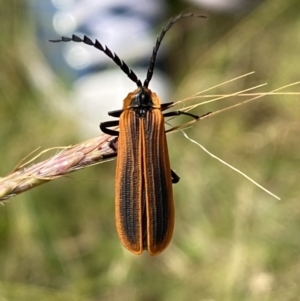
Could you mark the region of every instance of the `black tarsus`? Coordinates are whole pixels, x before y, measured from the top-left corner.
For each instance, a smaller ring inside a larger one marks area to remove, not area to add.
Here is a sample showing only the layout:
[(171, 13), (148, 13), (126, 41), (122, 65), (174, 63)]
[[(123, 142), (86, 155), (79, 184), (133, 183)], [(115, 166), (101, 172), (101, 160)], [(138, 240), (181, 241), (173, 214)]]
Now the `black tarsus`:
[(51, 42), (68, 42), (72, 41), (77, 42), (82, 42), (88, 45), (93, 46), (99, 50), (103, 52), (115, 62), (121, 69), (132, 81), (136, 83), (138, 87), (141, 87), (142, 85), (141, 81), (140, 81), (135, 73), (128, 67), (124, 61), (119, 58), (116, 54), (111, 52), (111, 51), (107, 46), (103, 47), (101, 43), (97, 40), (96, 39), (94, 43), (89, 37), (88, 38), (85, 34), (83, 39), (75, 35), (72, 35), (72, 38), (62, 36), (61, 39), (57, 40), (48, 40)]
[(193, 17), (193, 16), (202, 18), (206, 18), (206, 16), (200, 15), (196, 15), (193, 13), (187, 13), (185, 14), (180, 14), (175, 17), (170, 19), (167, 24), (163, 27), (160, 34), (157, 38), (156, 43), (153, 49), (152, 55), (150, 60), (146, 78), (144, 82), (144, 87), (148, 87), (149, 84), (152, 78), (156, 60), (157, 53), (159, 49), (161, 43), (166, 33), (172, 26), (175, 23), (179, 20), (186, 17)]
[(180, 178), (171, 168), (171, 173), (172, 183), (175, 184), (179, 182)]
[(100, 123), (99, 128), (100, 126), (101, 131), (106, 134), (113, 136), (119, 136), (119, 131), (114, 130), (107, 128), (110, 127), (115, 127), (119, 125), (119, 120), (111, 120), (113, 121), (108, 121)]
[(108, 144), (111, 149), (117, 153), (117, 147), (115, 145), (118, 141), (118, 137), (119, 136), (115, 137), (111, 140), (110, 140)]

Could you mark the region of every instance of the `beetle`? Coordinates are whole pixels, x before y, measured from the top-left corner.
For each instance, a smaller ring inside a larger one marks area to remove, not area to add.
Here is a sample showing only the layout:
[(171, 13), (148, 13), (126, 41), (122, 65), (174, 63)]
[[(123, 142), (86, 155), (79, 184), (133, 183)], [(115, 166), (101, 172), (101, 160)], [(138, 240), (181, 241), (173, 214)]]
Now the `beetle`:
[[(143, 84), (132, 70), (115, 54), (107, 46), (103, 47), (98, 40), (93, 41), (85, 35), (82, 39), (74, 34), (71, 38), (63, 37), (58, 40), (49, 40), (53, 42), (81, 42), (93, 46), (104, 53), (113, 60), (130, 79), (137, 84), (137, 89), (129, 93), (123, 102), (123, 109), (109, 112), (108, 115), (120, 119), (101, 123), (100, 128), (104, 133), (118, 137), (115, 194), (115, 211), (117, 231), (120, 239), (127, 249), (136, 254), (140, 254), (146, 249), (150, 255), (156, 255), (162, 252), (170, 243), (174, 227), (174, 201), (172, 183), (177, 183), (180, 179), (170, 166), (166, 135), (164, 124), (164, 118), (184, 114), (198, 120), (199, 116), (186, 112), (180, 111), (162, 112), (170, 107), (174, 102), (162, 104), (158, 96), (148, 88), (154, 70), (157, 53), (164, 36), (174, 23), (183, 18), (192, 16), (205, 17), (191, 13), (187, 14), (180, 14), (169, 21), (158, 36), (152, 53), (146, 78)], [(118, 126), (119, 131), (110, 128)]]

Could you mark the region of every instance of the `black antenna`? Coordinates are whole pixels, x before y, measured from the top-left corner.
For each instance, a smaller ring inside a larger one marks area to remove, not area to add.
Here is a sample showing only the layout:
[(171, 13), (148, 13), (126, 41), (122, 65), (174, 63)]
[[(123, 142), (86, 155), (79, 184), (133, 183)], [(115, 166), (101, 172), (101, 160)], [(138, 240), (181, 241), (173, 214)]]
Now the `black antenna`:
[(172, 25), (181, 19), (187, 17), (193, 17), (193, 16), (202, 18), (206, 18), (206, 16), (200, 15), (196, 15), (193, 13), (188, 13), (186, 14), (179, 14), (179, 15), (175, 17), (170, 19), (166, 25), (163, 28), (159, 36), (157, 37), (156, 44), (153, 48), (153, 50), (148, 69), (147, 74), (147, 76), (144, 82), (144, 87), (148, 87), (149, 84), (152, 78), (153, 72), (154, 70), (157, 53), (163, 38), (168, 30), (172, 27)]
[(61, 37), (61, 39), (57, 40), (48, 40), (51, 42), (68, 42), (72, 41), (77, 42), (82, 42), (88, 45), (94, 46), (94, 47), (103, 52), (115, 62), (121, 69), (132, 81), (136, 83), (138, 87), (141, 87), (142, 85), (141, 81), (140, 81), (135, 73), (128, 67), (124, 61), (119, 58), (116, 54), (111, 52), (111, 51), (107, 46), (103, 47), (101, 43), (97, 40), (95, 40), (95, 44), (89, 37), (86, 36), (82, 39), (76, 35), (72, 35), (72, 38), (66, 37)]

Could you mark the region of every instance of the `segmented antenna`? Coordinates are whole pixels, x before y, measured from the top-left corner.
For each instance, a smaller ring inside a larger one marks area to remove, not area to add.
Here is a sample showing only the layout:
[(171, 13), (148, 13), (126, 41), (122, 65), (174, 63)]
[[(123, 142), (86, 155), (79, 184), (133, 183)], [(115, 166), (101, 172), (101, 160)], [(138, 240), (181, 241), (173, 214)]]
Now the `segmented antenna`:
[(196, 15), (193, 13), (188, 13), (186, 14), (179, 14), (179, 15), (175, 17), (170, 19), (166, 25), (163, 28), (159, 36), (157, 37), (156, 44), (153, 48), (153, 50), (148, 69), (147, 74), (147, 76), (144, 82), (144, 87), (148, 87), (149, 84), (152, 78), (153, 72), (154, 70), (157, 53), (163, 38), (168, 30), (172, 27), (172, 25), (181, 19), (187, 17), (193, 17), (193, 16), (202, 18), (206, 18), (206, 16), (200, 15)]
[(132, 81), (136, 83), (138, 87), (141, 87), (142, 85), (141, 81), (140, 81), (135, 73), (128, 67), (124, 61), (119, 58), (116, 54), (111, 52), (111, 51), (107, 46), (103, 47), (101, 43), (97, 40), (95, 40), (95, 44), (89, 37), (86, 36), (82, 39), (76, 35), (72, 35), (72, 38), (66, 37), (61, 37), (61, 39), (57, 40), (48, 40), (51, 42), (68, 42), (72, 41), (77, 42), (82, 42), (88, 45), (94, 46), (94, 47), (103, 52), (115, 62), (121, 69)]

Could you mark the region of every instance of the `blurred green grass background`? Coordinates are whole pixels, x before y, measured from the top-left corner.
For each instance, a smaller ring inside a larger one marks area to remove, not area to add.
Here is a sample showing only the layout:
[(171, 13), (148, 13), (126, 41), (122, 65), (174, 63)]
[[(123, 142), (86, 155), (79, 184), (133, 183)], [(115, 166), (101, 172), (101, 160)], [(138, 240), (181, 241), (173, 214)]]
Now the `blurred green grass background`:
[[(231, 170), (212, 159), (179, 133), (168, 136), (172, 167), (181, 177), (180, 183), (174, 186), (176, 209), (176, 223), (174, 237), (169, 247), (159, 256), (152, 258), (147, 253), (137, 256), (131, 254), (121, 246), (116, 234), (114, 220), (114, 161), (78, 172), (71, 177), (57, 180), (17, 196), (0, 209), (0, 300), (173, 300), (269, 300), (276, 301), (299, 300), (300, 290), (300, 195), (299, 175), (300, 147), (299, 96), (272, 96), (204, 120), (187, 131), (190, 137), (200, 142), (213, 153), (242, 170), (283, 199), (277, 201)], [(300, 1), (265, 0), (247, 15), (225, 16), (211, 14), (206, 22), (184, 22), (173, 30), (166, 42), (172, 44), (167, 64), (176, 86), (173, 97), (177, 100), (250, 71), (256, 71), (255, 75), (217, 89), (212, 93), (229, 93), (268, 81), (268, 91), (299, 80), (300, 20)], [(0, 2), (0, 60), (1, 64), (0, 79), (0, 151), (1, 157), (0, 172), (3, 177), (25, 156), (37, 147), (47, 148), (78, 143), (76, 120), (55, 111), (49, 103), (63, 90), (52, 91), (50, 97), (35, 87), (28, 74), (37, 57), (28, 50), (34, 43), (34, 25), (23, 1)], [(195, 111), (200, 114), (229, 105), (233, 100), (209, 105)], [(186, 11), (198, 11), (181, 3), (180, 8)], [(288, 91), (299, 91), (299, 88), (292, 88)], [(179, 7), (172, 7), (175, 14)]]

